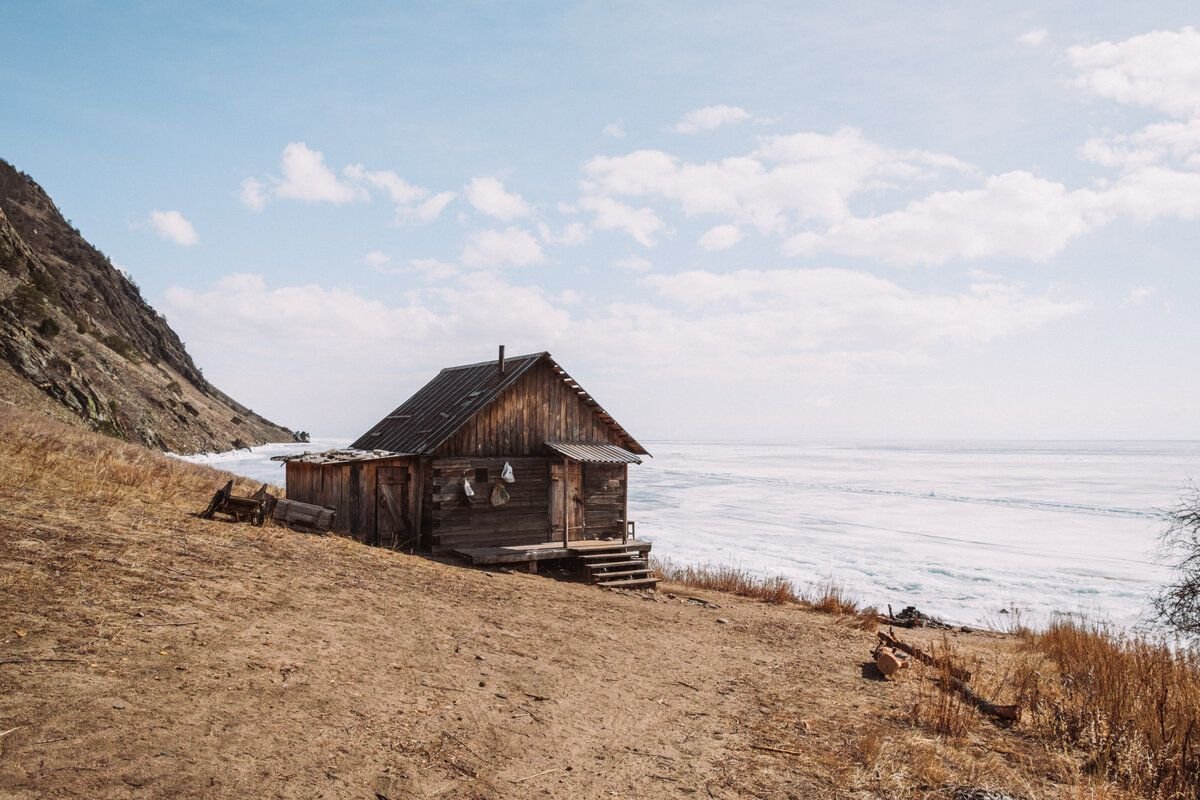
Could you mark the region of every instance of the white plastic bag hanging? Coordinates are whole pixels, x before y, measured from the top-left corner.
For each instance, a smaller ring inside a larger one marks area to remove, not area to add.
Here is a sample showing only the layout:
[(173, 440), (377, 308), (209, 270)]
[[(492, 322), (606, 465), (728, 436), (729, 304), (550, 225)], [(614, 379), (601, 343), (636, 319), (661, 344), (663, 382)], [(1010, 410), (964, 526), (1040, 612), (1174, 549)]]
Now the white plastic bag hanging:
[(463, 488), (465, 496), (469, 498), (473, 497), (475, 493), (468, 478), (464, 477), (462, 480), (463, 484)]
[(511, 465), (507, 462), (504, 463), (501, 473), (501, 479), (506, 483), (514, 483), (515, 479)]

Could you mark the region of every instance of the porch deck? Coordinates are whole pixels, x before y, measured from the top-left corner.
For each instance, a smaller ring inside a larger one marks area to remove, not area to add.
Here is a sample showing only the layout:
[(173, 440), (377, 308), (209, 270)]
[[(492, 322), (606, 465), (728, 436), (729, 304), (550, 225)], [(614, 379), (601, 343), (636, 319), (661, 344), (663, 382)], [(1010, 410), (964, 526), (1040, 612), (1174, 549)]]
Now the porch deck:
[(651, 549), (651, 542), (631, 538), (623, 544), (620, 539), (602, 540), (572, 540), (566, 548), (559, 542), (545, 542), (537, 544), (474, 548), (457, 548), (450, 551), (454, 554), (468, 559), (472, 565), (479, 565), (534, 562), (538, 561), (570, 558), (617, 548), (636, 550), (643, 558)]

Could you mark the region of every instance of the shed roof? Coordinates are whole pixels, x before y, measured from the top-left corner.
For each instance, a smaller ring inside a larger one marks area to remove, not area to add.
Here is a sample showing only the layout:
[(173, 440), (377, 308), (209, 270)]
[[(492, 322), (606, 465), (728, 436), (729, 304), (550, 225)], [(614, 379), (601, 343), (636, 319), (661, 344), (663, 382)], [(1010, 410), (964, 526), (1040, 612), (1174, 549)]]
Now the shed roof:
[(404, 457), (410, 454), (378, 450), (360, 450), (351, 448), (349, 449), (338, 449), (314, 453), (310, 452), (275, 456), (270, 460), (284, 462), (294, 462), (324, 465), (346, 463), (354, 463)]
[(547, 448), (573, 461), (581, 463), (612, 464), (638, 464), (642, 463), (638, 456), (618, 446), (609, 444), (596, 444), (565, 442), (549, 442), (545, 443)]
[(499, 397), (523, 375), (540, 363), (546, 363), (574, 390), (584, 404), (590, 406), (601, 420), (621, 436), (629, 450), (641, 454), (649, 453), (631, 436), (546, 352), (505, 358), (504, 373), (499, 372), (497, 360), (445, 368), (426, 385), (352, 444), (353, 448), (365, 449), (378, 448), (412, 454), (429, 454)]

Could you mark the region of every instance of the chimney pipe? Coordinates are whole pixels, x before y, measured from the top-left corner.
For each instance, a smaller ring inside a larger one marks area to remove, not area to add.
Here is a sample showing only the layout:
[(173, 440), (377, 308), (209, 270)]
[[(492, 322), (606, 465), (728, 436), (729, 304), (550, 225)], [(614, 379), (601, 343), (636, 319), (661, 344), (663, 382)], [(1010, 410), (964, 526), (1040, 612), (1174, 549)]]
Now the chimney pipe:
[(503, 375), (505, 371), (505, 345), (499, 345), (498, 362), (498, 370), (500, 375)]

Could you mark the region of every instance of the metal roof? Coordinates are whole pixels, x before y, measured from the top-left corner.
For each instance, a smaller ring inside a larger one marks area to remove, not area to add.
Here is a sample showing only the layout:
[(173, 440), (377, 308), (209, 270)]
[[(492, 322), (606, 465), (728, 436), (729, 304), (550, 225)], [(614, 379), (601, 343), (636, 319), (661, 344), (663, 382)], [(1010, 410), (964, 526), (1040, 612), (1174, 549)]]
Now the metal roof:
[(353, 448), (365, 449), (378, 448), (411, 454), (429, 454), (466, 424), (470, 419), (494, 401), (523, 375), (538, 364), (545, 362), (597, 416), (623, 439), (630, 450), (644, 454), (648, 452), (631, 436), (545, 352), (506, 358), (504, 373), (499, 372), (497, 359), (444, 369), (421, 389), (352, 444)]
[(315, 453), (307, 452), (300, 454), (281, 455), (272, 457), (271, 461), (290, 462), (296, 462), (322, 465), (363, 462), (408, 456), (408, 454), (383, 450), (360, 450), (352, 449), (338, 449)]
[(549, 442), (545, 443), (547, 448), (573, 461), (581, 463), (614, 464), (638, 464), (642, 463), (638, 456), (616, 445), (561, 442)]

